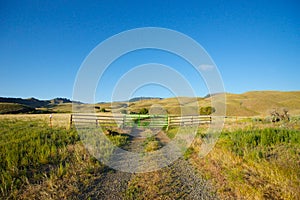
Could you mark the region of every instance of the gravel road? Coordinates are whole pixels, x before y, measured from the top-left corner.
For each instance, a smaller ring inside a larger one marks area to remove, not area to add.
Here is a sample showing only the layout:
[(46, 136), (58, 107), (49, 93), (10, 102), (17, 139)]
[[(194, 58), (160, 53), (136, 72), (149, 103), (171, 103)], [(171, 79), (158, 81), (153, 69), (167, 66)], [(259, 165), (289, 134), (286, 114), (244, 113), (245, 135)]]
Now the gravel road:
[[(156, 171), (145, 173), (128, 173), (115, 170), (108, 168), (103, 172), (96, 175), (94, 180), (90, 186), (83, 191), (81, 196), (78, 197), (81, 199), (108, 199), (112, 200), (127, 199), (203, 199), (207, 200), (214, 199), (219, 199), (216, 195), (215, 191), (209, 183), (203, 179), (199, 175), (190, 163), (182, 158), (180, 158), (168, 166)], [(129, 145), (123, 149), (134, 152), (142, 151), (143, 147), (142, 144), (145, 138), (136, 136), (143, 135), (143, 130), (135, 130), (135, 137), (131, 137)], [(127, 191), (130, 187), (131, 191), (134, 186), (140, 189), (133, 198)], [(150, 193), (151, 188), (155, 188), (154, 194)], [(139, 182), (146, 184), (139, 186)], [(130, 183), (134, 182), (138, 182), (135, 185)]]

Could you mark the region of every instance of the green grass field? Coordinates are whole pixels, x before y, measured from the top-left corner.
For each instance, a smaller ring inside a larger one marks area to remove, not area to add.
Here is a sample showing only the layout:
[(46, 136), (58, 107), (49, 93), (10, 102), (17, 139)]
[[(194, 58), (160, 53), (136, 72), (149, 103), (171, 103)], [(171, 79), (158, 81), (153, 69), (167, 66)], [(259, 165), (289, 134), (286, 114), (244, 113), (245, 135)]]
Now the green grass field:
[[(68, 196), (72, 193), (76, 194), (89, 182), (91, 174), (96, 170), (101, 171), (104, 167), (102, 164), (88, 154), (84, 148), (75, 129), (70, 128), (68, 129), (55, 126), (51, 128), (45, 120), (35, 118), (35, 120), (26, 120), (12, 117), (10, 118), (2, 118), (0, 122), (0, 169), (1, 173), (0, 178), (0, 198), (7, 198), (15, 199), (26, 198), (33, 198), (41, 192), (45, 192), (51, 195), (61, 195), (61, 197)], [(110, 136), (109, 139), (118, 146), (126, 144), (126, 136)], [(52, 188), (55, 186), (65, 186), (61, 188)]]
[(204, 137), (202, 133), (199, 134), (199, 139), (196, 139), (192, 148), (194, 152), (190, 155), (192, 163), (197, 166), (202, 175), (208, 179), (213, 181), (221, 198), (227, 199), (300, 199), (300, 193), (300, 130), (295, 128), (296, 126), (282, 128), (284, 124), (267, 124), (274, 127), (265, 128), (266, 124), (257, 123), (253, 124), (253, 122), (251, 127), (243, 126), (232, 128), (231, 131), (225, 129), (221, 134), (219, 139), (213, 150), (203, 159), (199, 158), (196, 152), (201, 144), (201, 136)]
[[(227, 119), (223, 132), (213, 150), (204, 159), (198, 156), (202, 138), (205, 137), (205, 131), (207, 127), (200, 128), (192, 145), (184, 155), (185, 159), (192, 163), (205, 178), (211, 181), (217, 190), (221, 199), (300, 199), (300, 121), (298, 117), (293, 117), (291, 122), (273, 123), (257, 120), (251, 118)], [(52, 129), (49, 123), (49, 115), (0, 115), (0, 199), (37, 199), (41, 197), (58, 199), (69, 198), (77, 195), (90, 185), (94, 177), (94, 173), (103, 171), (106, 167), (98, 161), (86, 151), (75, 129), (69, 127), (69, 114), (53, 114)], [(145, 151), (149, 152), (157, 150), (162, 145), (149, 136), (144, 144)], [(114, 144), (121, 146), (127, 143), (126, 136), (119, 135), (108, 137)], [(177, 132), (176, 127), (168, 130), (167, 135), (170, 139), (174, 138)], [(105, 153), (108, 158), (112, 150), (108, 148)]]

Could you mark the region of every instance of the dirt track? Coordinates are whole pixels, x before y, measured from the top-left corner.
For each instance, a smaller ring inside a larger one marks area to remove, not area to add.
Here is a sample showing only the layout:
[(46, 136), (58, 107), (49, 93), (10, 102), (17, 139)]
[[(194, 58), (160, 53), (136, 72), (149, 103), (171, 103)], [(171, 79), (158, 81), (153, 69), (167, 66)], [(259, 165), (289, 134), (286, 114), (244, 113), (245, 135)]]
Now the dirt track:
[[(213, 189), (208, 182), (201, 178), (200, 176), (188, 162), (182, 158), (180, 158), (168, 166), (153, 172), (141, 173), (131, 173), (123, 172), (107, 168), (104, 173), (96, 174), (93, 182), (89, 187), (82, 191), (82, 195), (77, 198), (81, 199), (89, 199), (87, 198), (96, 199), (218, 199)], [(132, 133), (129, 145), (123, 149), (133, 152), (139, 152), (143, 151), (143, 143), (145, 139), (143, 130), (134, 129)], [(156, 138), (163, 143), (167, 142), (167, 140), (163, 135), (159, 133)]]

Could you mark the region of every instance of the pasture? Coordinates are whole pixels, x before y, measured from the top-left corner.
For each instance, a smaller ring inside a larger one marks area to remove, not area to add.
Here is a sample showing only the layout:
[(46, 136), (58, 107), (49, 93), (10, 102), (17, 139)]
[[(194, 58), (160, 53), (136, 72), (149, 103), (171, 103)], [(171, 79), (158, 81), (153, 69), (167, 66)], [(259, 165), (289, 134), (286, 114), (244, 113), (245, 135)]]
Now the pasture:
[[(184, 154), (184, 159), (194, 167), (198, 174), (212, 184), (220, 199), (300, 199), (300, 121), (298, 117), (293, 117), (290, 122), (273, 123), (257, 118), (227, 118), (223, 132), (213, 150), (204, 159), (198, 156), (201, 141), (205, 136), (205, 132), (209, 124), (200, 125), (197, 135), (192, 144)], [(40, 198), (53, 199), (76, 199), (87, 198), (94, 195), (89, 189), (98, 177), (102, 177), (109, 169), (87, 152), (79, 138), (76, 129), (70, 126), (70, 114), (53, 114), (50, 125), (49, 114), (21, 114), (19, 115), (0, 115), (0, 159), (1, 163), (0, 192), (1, 199), (36, 199)], [(175, 194), (173, 182), (178, 179), (170, 172), (158, 171), (144, 174), (133, 175), (124, 183), (126, 189), (122, 194), (124, 199), (143, 198), (151, 196), (157, 198), (171, 196), (184, 198), (186, 194), (180, 193)], [(160, 148), (163, 144), (160, 139), (153, 136), (145, 139), (143, 146), (145, 152), (154, 151)], [(107, 137), (120, 147), (128, 146), (129, 139), (125, 134)], [(173, 138), (177, 128), (175, 125), (165, 132), (169, 139)], [(161, 172), (165, 176), (170, 176), (169, 182), (165, 184), (161, 177)], [(150, 194), (151, 191), (162, 196)], [(167, 194), (161, 191), (169, 191)]]

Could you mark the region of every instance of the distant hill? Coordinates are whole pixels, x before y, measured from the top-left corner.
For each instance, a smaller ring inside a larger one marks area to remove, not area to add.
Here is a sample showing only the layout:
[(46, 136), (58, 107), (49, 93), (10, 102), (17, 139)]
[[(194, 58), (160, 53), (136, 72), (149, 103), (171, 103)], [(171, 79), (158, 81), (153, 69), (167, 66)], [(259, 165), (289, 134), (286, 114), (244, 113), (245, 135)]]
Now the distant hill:
[[(252, 91), (241, 94), (234, 94), (226, 93), (226, 116), (269, 116), (271, 111), (275, 109), (280, 110), (284, 108), (288, 108), (290, 115), (300, 115), (300, 91), (283, 92), (281, 91)], [(211, 97), (220, 94), (214, 94), (212, 95), (208, 95), (203, 98), (177, 97), (161, 99), (162, 98), (136, 98), (131, 101), (126, 108), (120, 106), (120, 112), (125, 109), (129, 112), (137, 112), (143, 108), (151, 109), (154, 105), (158, 105), (165, 109), (167, 113), (172, 114), (179, 114), (182, 112), (181, 107), (184, 107), (186, 112), (195, 113), (195, 104), (197, 103), (200, 107), (204, 107), (211, 106)], [(104, 104), (97, 104), (101, 107), (103, 107), (109, 110), (113, 109), (109, 102)]]
[(35, 108), (30, 107), (23, 105), (15, 103), (0, 103), (0, 114), (9, 114), (26, 113), (31, 113), (35, 112)]
[(28, 106), (34, 108), (39, 107), (43, 107), (49, 104), (51, 102), (47, 101), (40, 100), (33, 98), (26, 99), (18, 98), (10, 98), (0, 97), (0, 102), (3, 103), (14, 103)]
[(161, 99), (160, 100), (163, 98), (155, 97), (136, 97), (131, 99), (130, 98), (129, 102), (134, 102), (144, 100)]
[(264, 116), (269, 115), (270, 111), (275, 109), (279, 110), (284, 108), (288, 108), (290, 115), (300, 115), (300, 91), (285, 92), (277, 91), (253, 91), (240, 94), (226, 94), (227, 110), (227, 115), (232, 116), (253, 116), (260, 115)]
[[(290, 115), (300, 115), (300, 91), (285, 92), (277, 91), (253, 91), (240, 94), (234, 94), (226, 93), (226, 116), (268, 116), (272, 110), (276, 109), (279, 110), (284, 108), (288, 108)], [(195, 105), (197, 104), (201, 107), (211, 106), (211, 97), (219, 94), (215, 94), (213, 95), (208, 95), (203, 98), (177, 97), (169, 98), (139, 97), (130, 99), (129, 102), (97, 103), (95, 106), (102, 108), (95, 111), (98, 112), (103, 108), (107, 111), (114, 109), (115, 112), (137, 112), (144, 108), (151, 109), (154, 107), (160, 107), (170, 114), (180, 114), (183, 106), (185, 108), (184, 112), (191, 113), (195, 113)], [(57, 98), (50, 100), (40, 100), (33, 98), (28, 99), (14, 98), (6, 98), (0, 97), (0, 113), (24, 113), (63, 112), (72, 112), (72, 101), (65, 98)], [(83, 104), (79, 102), (76, 102), (78, 106), (84, 109), (89, 104)]]
[[(67, 104), (72, 103), (72, 101), (68, 99), (64, 98), (57, 98), (50, 100), (39, 100), (35, 98), (21, 99), (23, 98), (12, 98), (0, 97), (0, 114), (6, 114), (27, 113), (46, 113), (54, 110), (49, 108), (52, 108), (62, 104)], [(69, 108), (68, 112), (71, 111)]]
[(35, 98), (21, 99), (23, 98), (12, 98), (0, 97), (0, 102), (3, 103), (15, 103), (28, 106), (34, 108), (45, 107), (51, 105), (55, 105), (63, 103), (72, 103), (72, 101), (66, 98), (57, 98), (50, 100), (39, 100)]
[(66, 103), (72, 103), (72, 101), (66, 98), (56, 98), (48, 101), (50, 101), (50, 104), (54, 104), (54, 105)]

